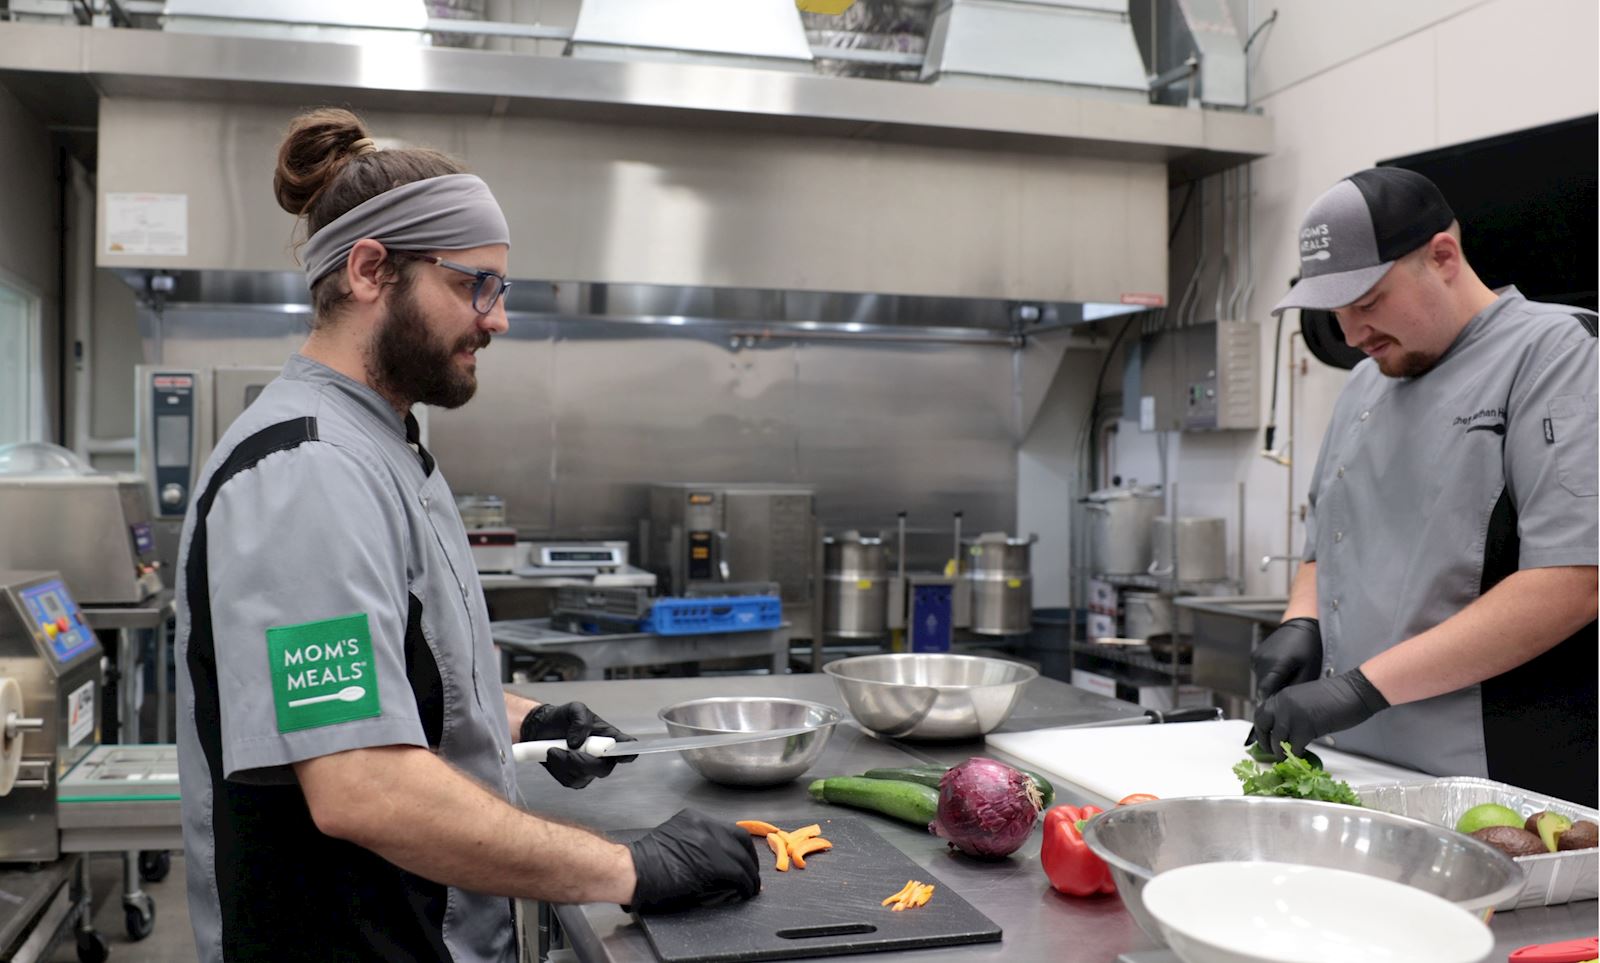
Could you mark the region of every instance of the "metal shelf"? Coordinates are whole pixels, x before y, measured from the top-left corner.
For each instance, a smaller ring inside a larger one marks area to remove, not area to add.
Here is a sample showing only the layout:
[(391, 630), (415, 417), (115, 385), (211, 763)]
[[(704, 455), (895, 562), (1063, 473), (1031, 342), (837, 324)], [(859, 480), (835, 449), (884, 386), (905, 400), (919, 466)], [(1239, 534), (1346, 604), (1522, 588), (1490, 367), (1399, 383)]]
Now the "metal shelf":
[(1175, 680), (1179, 683), (1188, 683), (1192, 676), (1192, 664), (1185, 662), (1173, 663), (1171, 659), (1162, 659), (1153, 655), (1148, 646), (1106, 645), (1090, 642), (1078, 642), (1073, 647), (1074, 656), (1081, 654)]

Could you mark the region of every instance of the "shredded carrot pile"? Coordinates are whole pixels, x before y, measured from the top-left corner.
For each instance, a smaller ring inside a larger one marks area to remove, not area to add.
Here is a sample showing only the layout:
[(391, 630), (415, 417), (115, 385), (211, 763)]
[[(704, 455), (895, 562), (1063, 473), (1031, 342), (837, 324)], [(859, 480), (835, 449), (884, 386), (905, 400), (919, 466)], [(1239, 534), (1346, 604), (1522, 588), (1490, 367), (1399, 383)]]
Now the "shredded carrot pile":
[(924, 905), (930, 900), (935, 888), (933, 885), (914, 880), (909, 880), (900, 891), (881, 901), (880, 905), (891, 906), (893, 911), (899, 911)]
[(820, 825), (815, 823), (792, 831), (785, 831), (767, 822), (760, 820), (742, 820), (735, 824), (753, 835), (763, 837), (776, 857), (776, 871), (787, 872), (791, 864), (798, 869), (806, 869), (805, 855), (830, 850), (833, 844), (821, 835)]

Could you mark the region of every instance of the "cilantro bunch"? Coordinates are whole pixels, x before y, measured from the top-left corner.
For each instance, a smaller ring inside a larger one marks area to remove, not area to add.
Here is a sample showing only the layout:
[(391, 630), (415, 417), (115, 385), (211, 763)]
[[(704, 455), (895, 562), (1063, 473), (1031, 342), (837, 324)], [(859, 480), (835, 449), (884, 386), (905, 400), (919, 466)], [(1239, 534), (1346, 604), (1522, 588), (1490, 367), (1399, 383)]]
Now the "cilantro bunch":
[(1309, 799), (1360, 806), (1361, 802), (1347, 782), (1333, 779), (1325, 770), (1294, 754), (1287, 742), (1281, 745), (1287, 758), (1270, 766), (1264, 766), (1248, 758), (1235, 765), (1233, 771), (1243, 784), (1243, 794)]

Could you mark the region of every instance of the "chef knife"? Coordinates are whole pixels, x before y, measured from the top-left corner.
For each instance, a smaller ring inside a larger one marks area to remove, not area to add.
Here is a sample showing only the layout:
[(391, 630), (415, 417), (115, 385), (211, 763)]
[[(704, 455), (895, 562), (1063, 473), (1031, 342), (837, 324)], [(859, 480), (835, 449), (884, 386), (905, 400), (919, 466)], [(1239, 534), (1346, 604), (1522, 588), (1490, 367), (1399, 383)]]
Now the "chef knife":
[[(815, 731), (817, 727), (795, 727), (782, 729), (750, 731), (669, 738), (662, 737), (622, 742), (603, 736), (589, 736), (578, 750), (594, 756), (628, 756), (712, 748), (784, 738)], [(518, 762), (544, 762), (550, 749), (569, 749), (566, 739), (521, 742), (513, 745), (513, 757)]]
[(1217, 721), (1223, 719), (1223, 710), (1215, 707), (1192, 707), (1165, 711), (1148, 709), (1142, 715), (1106, 720), (1074, 723), (1060, 726), (1036, 725), (1031, 728), (1076, 729), (1212, 721)]

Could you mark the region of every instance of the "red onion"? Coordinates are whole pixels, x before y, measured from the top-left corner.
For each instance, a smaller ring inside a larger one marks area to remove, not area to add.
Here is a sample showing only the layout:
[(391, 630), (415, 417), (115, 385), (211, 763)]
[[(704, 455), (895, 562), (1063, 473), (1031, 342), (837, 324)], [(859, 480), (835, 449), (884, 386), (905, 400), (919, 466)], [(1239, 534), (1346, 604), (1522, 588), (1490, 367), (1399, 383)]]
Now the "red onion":
[(975, 757), (952, 768), (941, 778), (937, 817), (928, 827), (933, 834), (950, 841), (950, 845), (971, 856), (995, 859), (1006, 857), (1020, 848), (1032, 829), (1042, 806), (1042, 800), (1037, 789), (1029, 777), (1017, 770), (991, 759)]

